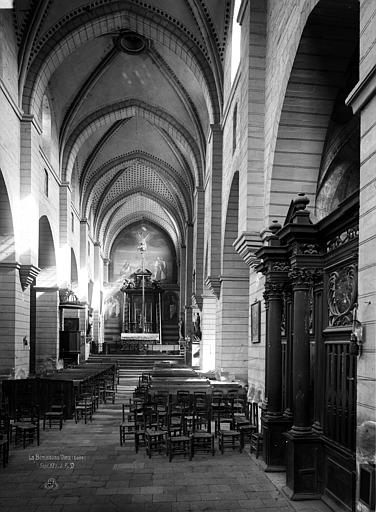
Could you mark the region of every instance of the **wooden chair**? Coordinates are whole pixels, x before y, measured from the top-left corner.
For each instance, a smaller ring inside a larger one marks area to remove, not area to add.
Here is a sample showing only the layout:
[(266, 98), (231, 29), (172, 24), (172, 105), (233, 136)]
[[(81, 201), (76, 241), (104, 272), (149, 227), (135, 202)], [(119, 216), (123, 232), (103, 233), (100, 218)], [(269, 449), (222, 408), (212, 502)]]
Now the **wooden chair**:
[(250, 436), (250, 453), (255, 452), (256, 457), (257, 459), (260, 453), (263, 449), (263, 438), (262, 425), (259, 429), (260, 420), (259, 422), (259, 404), (254, 401), (251, 405), (251, 422), (255, 425), (255, 429)]
[(113, 405), (115, 403), (116, 393), (116, 391), (115, 382), (113, 376), (105, 377), (104, 401), (106, 404), (108, 400), (112, 402)]
[(0, 455), (2, 462), (3, 467), (4, 469), (7, 465), (9, 460), (9, 440), (5, 434), (0, 434)]
[(145, 431), (145, 439), (146, 453), (150, 459), (153, 453), (166, 453), (167, 447), (167, 412), (168, 414), (167, 406), (159, 406), (165, 408), (157, 410), (158, 404), (154, 403), (154, 407), (144, 415)]
[(16, 421), (11, 425), (15, 432), (15, 446), (21, 441), (25, 450), (27, 443), (33, 443), (36, 438), (38, 447), (40, 443), (40, 431), (39, 410), (38, 406), (22, 406), (16, 410)]
[[(215, 390), (215, 388), (212, 392), (211, 397), (211, 405), (210, 403), (212, 414), (212, 419), (216, 422), (217, 422), (219, 418), (226, 410), (226, 402), (223, 395), (223, 391), (221, 390)], [(216, 434), (217, 432), (217, 427), (215, 433)]]
[(137, 454), (140, 446), (146, 446), (147, 442), (146, 433), (147, 429), (157, 429), (158, 424), (158, 420), (157, 413), (155, 409), (154, 405), (145, 403), (142, 407), (142, 414), (135, 414), (134, 418), (134, 422), (135, 426), (134, 433), (135, 450)]
[(186, 414), (191, 410), (191, 396), (189, 391), (187, 390), (178, 390), (176, 396), (176, 400), (174, 404), (173, 402), (173, 409), (179, 413)]
[(188, 456), (190, 461), (192, 458), (190, 437), (184, 434), (184, 413), (180, 412), (180, 417), (179, 412), (175, 410), (176, 411), (170, 411), (168, 418), (167, 429), (167, 433), (166, 452), (170, 462), (175, 455), (181, 455)]
[(207, 408), (205, 413), (203, 414), (202, 409), (201, 411), (195, 410), (193, 414), (193, 425), (192, 432), (190, 436), (191, 458), (194, 458), (195, 453), (200, 452), (211, 453), (213, 457), (215, 453), (214, 440), (214, 433), (211, 432), (211, 415), (210, 408)]
[(244, 449), (245, 443), (247, 439), (250, 443), (250, 436), (257, 430), (257, 426), (254, 422), (253, 417), (251, 411), (252, 404), (248, 403), (245, 408), (244, 413), (239, 413), (235, 412), (233, 415), (233, 426), (234, 430), (238, 430), (240, 433), (240, 437), (242, 449)]
[(234, 419), (233, 412), (228, 402), (224, 407), (222, 411), (219, 412), (215, 425), (216, 425), (216, 431), (218, 439), (219, 449), (223, 455), (225, 447), (231, 447), (234, 451), (237, 447), (241, 453), (242, 452), (242, 448), (240, 432), (234, 428)]
[(48, 422), (49, 426), (49, 428), (51, 428), (53, 423), (58, 423), (59, 427), (59, 430), (62, 430), (64, 418), (64, 411), (63, 407), (57, 408), (52, 408), (55, 406), (51, 405), (49, 409), (50, 410), (45, 411), (43, 415), (43, 430), (45, 430), (46, 422)]
[(93, 409), (93, 401), (91, 396), (89, 393), (85, 393), (75, 399), (75, 424), (83, 418), (86, 425), (88, 420), (92, 421)]
[(8, 463), (9, 457), (10, 433), (10, 420), (8, 414), (4, 411), (0, 411), (0, 455), (4, 469)]
[(129, 400), (129, 405), (122, 404), (122, 422), (119, 427), (120, 441), (120, 446), (124, 446), (122, 445), (125, 444), (127, 436), (132, 436), (134, 439), (136, 427), (139, 423), (136, 418), (137, 414), (142, 414), (142, 409), (138, 409), (134, 403), (132, 399)]
[(245, 413), (245, 409), (246, 405), (245, 401), (245, 397), (244, 397), (240, 395), (238, 390), (228, 390), (226, 397), (227, 407), (231, 409), (233, 414), (238, 414)]

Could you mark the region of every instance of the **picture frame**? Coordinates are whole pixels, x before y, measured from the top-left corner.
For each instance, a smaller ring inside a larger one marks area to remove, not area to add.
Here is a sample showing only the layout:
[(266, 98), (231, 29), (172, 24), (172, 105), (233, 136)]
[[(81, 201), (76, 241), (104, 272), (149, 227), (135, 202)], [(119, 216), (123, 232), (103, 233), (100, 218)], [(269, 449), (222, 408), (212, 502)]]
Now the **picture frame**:
[(251, 305), (251, 342), (254, 343), (260, 343), (261, 339), (261, 334), (260, 330), (261, 322), (261, 301), (257, 301)]

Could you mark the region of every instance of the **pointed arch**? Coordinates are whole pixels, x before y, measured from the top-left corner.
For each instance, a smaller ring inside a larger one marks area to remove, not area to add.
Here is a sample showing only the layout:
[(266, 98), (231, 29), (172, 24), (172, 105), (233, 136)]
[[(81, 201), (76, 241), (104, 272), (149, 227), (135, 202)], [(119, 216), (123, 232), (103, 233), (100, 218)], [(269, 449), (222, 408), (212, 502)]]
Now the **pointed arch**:
[(10, 262), (14, 262), (16, 258), (14, 228), (13, 220), (9, 198), (7, 188), (0, 168), (0, 203), (1, 207), (0, 224), (0, 263)]
[(56, 268), (56, 263), (55, 246), (49, 220), (48, 220), (47, 216), (42, 216), (39, 220), (39, 231), (38, 254), (38, 266), (41, 270), (38, 276), (37, 281), (38, 286), (56, 286), (57, 281)]

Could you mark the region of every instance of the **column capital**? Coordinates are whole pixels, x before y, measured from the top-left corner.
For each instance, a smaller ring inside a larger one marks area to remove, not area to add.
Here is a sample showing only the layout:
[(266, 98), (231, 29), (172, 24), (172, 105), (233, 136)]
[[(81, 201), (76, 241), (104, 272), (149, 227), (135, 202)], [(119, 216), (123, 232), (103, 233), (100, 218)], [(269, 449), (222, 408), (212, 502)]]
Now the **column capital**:
[(42, 134), (42, 129), (40, 124), (37, 118), (32, 114), (27, 114), (23, 113), (21, 120), (22, 123), (29, 123), (33, 124), (39, 135)]
[(294, 288), (310, 288), (314, 283), (320, 279), (322, 275), (322, 269), (312, 268), (296, 267), (291, 269), (288, 275), (291, 282)]
[(266, 302), (270, 301), (271, 300), (282, 300), (283, 296), (284, 287), (284, 283), (267, 281), (265, 284), (265, 289), (263, 295)]
[(103, 264), (105, 265), (109, 265), (111, 261), (109, 258), (103, 257), (102, 256)]

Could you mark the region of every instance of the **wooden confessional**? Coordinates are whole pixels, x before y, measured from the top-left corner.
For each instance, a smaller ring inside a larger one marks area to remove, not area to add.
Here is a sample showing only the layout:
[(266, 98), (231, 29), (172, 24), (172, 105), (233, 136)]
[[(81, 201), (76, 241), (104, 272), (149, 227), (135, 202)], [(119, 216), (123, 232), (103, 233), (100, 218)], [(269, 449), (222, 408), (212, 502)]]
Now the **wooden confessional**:
[(277, 224), (271, 227), (272, 235), (256, 255), (262, 261), (257, 269), (265, 274), (266, 334), (266, 407), (263, 416), (265, 470), (286, 469), (286, 491), (292, 499), (320, 498), (345, 510), (353, 511), (355, 498), (355, 452), (357, 359), (359, 355), (359, 341), (355, 335), (357, 302), (358, 248), (358, 193), (346, 200), (331, 214), (317, 224), (313, 224), (306, 209), (308, 200), (302, 193), (292, 204), (283, 227)]

